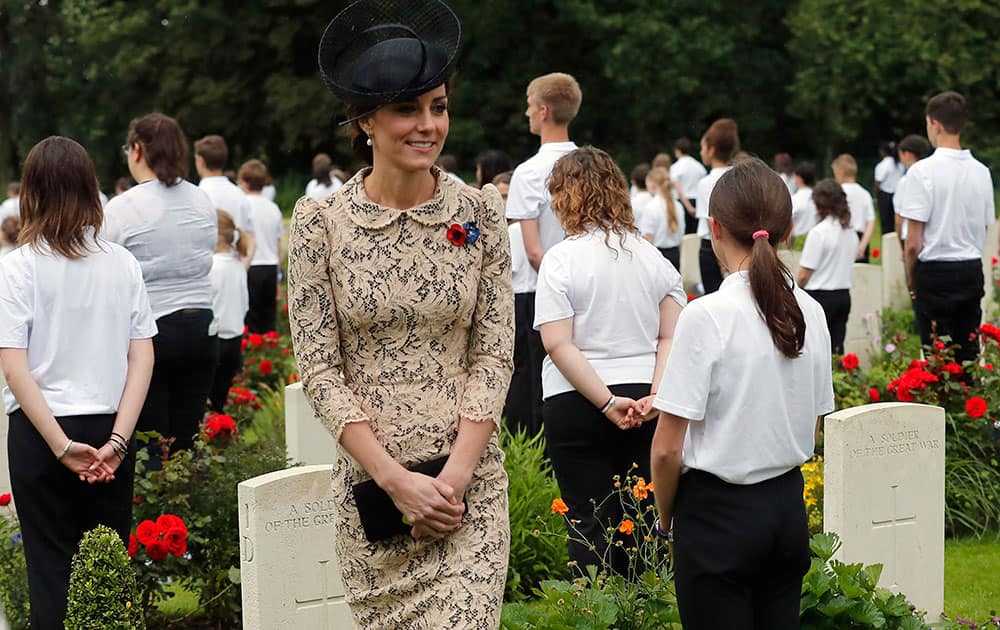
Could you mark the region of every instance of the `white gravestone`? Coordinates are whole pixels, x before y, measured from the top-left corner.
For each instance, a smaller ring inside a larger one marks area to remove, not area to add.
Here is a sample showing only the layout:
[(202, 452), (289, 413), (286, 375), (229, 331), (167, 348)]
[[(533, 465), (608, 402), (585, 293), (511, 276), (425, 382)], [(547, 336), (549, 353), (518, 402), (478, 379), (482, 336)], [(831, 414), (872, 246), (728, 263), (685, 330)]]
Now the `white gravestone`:
[(906, 279), (902, 245), (898, 235), (894, 232), (883, 236), (882, 240), (881, 257), (884, 307), (894, 309), (909, 309), (911, 305)]
[(988, 228), (984, 245), (983, 257), (984, 287), (984, 296), (981, 303), (982, 311), (982, 322), (992, 321), (991, 312), (996, 305), (995, 295), (1000, 290), (993, 279), (993, 267), (992, 260), (1000, 255), (1000, 243), (998, 243), (998, 232), (1000, 232), (1000, 223), (994, 223)]
[(680, 272), (682, 276), (683, 284), (685, 291), (689, 294), (694, 293), (696, 286), (701, 283), (699, 256), (702, 238), (695, 234), (690, 234), (683, 236), (680, 247)]
[(793, 281), (797, 276), (802, 252), (790, 249), (781, 248), (777, 250), (779, 258), (792, 275)]
[(880, 344), (875, 344), (875, 338), (880, 336), (880, 319), (883, 306), (882, 291), (882, 268), (876, 265), (856, 263), (852, 270), (851, 309), (846, 328), (844, 352), (857, 354), (863, 367), (870, 365), (872, 353)]
[(824, 530), (838, 533), (843, 543), (838, 559), (847, 563), (883, 564), (879, 585), (906, 596), (918, 609), (926, 611), (929, 619), (936, 619), (943, 610), (944, 573), (945, 439), (945, 416), (942, 408), (916, 404), (882, 403), (843, 410), (825, 417)]
[(354, 628), (352, 616), (344, 598), (344, 591), (334, 550), (334, 533), (335, 502), (331, 490), (331, 465), (315, 465), (288, 469), (267, 474), (243, 482), (238, 485), (243, 616), (243, 627), (249, 630), (293, 629), (298, 630), (350, 630)]
[(295, 383), (285, 387), (285, 419), (286, 445), (288, 457), (296, 462), (306, 464), (330, 464), (334, 461), (337, 445), (330, 433), (316, 418), (305, 394), (302, 383)]

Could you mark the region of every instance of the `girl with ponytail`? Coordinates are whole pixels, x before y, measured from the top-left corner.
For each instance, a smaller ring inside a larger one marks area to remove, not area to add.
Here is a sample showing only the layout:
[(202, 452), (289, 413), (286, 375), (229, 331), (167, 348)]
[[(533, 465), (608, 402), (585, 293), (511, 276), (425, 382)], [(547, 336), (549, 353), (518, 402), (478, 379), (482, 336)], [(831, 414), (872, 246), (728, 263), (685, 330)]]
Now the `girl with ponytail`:
[(668, 169), (663, 167), (654, 167), (646, 177), (646, 188), (653, 196), (647, 206), (647, 214), (650, 218), (650, 223), (653, 228), (652, 235), (652, 242), (675, 268), (679, 270), (680, 255), (679, 248), (681, 240), (684, 234), (684, 211), (678, 202), (674, 199), (673, 188)]
[(224, 210), (218, 209), (218, 237), (210, 275), (213, 292), (213, 312), (219, 339), (219, 359), (209, 397), (210, 408), (217, 413), (222, 413), (234, 378), (242, 366), (242, 337), (244, 330), (244, 319), (249, 309), (248, 273), (240, 260), (248, 255), (245, 239), (237, 237), (238, 230), (231, 215)]
[(685, 630), (725, 627), (798, 628), (801, 580), (809, 566), (808, 533), (800, 465), (812, 456), (820, 417), (834, 409), (829, 335), (822, 307), (796, 285), (774, 249), (791, 230), (790, 195), (779, 176), (756, 158), (739, 161), (719, 179), (712, 193), (708, 219), (712, 247), (723, 267), (731, 271), (717, 292), (694, 301), (680, 313), (663, 377), (651, 406), (661, 411), (650, 458), (659, 515), (657, 533), (674, 539), (676, 593)]

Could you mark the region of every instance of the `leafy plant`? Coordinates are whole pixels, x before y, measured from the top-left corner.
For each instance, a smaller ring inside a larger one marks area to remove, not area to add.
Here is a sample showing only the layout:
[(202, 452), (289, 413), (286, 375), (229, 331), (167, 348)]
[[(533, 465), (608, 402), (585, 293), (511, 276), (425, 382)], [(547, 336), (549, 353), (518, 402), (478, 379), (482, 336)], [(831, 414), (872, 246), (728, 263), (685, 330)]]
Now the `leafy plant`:
[(550, 463), (545, 453), (545, 444), (543, 434), (529, 435), (523, 428), (514, 434), (504, 427), (500, 435), (500, 444), (506, 456), (504, 465), (509, 477), (509, 510), (512, 542), (505, 591), (505, 601), (516, 601), (529, 598), (543, 581), (564, 578), (567, 574), (567, 547), (564, 538), (540, 535), (548, 520), (555, 520), (549, 510), (552, 500), (559, 496), (559, 492)]
[(13, 630), (23, 630), (28, 628), (30, 617), (29, 594), (25, 555), (18, 520), (8, 505), (5, 509), (8, 516), (0, 516), (0, 600), (2, 600), (4, 614)]
[(73, 557), (65, 622), (66, 630), (81, 630), (95, 628), (114, 630), (140, 630), (145, 628), (143, 609), (138, 600), (139, 593), (135, 576), (125, 549), (117, 533), (109, 527), (101, 525), (85, 533), (78, 551)]

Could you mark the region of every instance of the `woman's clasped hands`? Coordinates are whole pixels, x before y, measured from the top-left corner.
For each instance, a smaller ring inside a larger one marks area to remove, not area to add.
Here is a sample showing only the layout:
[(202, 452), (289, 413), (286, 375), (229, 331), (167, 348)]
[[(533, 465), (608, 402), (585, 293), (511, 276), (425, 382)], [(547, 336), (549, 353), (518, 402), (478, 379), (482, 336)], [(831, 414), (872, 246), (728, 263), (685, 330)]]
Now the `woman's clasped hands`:
[(116, 457), (113, 451), (107, 446), (97, 449), (90, 445), (82, 442), (73, 441), (60, 460), (64, 466), (76, 475), (80, 481), (89, 483), (108, 482), (114, 480), (114, 474), (120, 462)]
[(465, 511), (465, 507), (462, 497), (452, 485), (440, 479), (404, 469), (391, 483), (387, 484), (386, 490), (403, 516), (406, 522), (412, 526), (411, 535), (416, 539), (426, 538), (441, 539), (460, 526)]
[(645, 422), (656, 417), (659, 412), (652, 406), (655, 395), (649, 395), (637, 401), (627, 397), (616, 397), (612, 407), (604, 414), (607, 418), (622, 430), (629, 430), (640, 426)]

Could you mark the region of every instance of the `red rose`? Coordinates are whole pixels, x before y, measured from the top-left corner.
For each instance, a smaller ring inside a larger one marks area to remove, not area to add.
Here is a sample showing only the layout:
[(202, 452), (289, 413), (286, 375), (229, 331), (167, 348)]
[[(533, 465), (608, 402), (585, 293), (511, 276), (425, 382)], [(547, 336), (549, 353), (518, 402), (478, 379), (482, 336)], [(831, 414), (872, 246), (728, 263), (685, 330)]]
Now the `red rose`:
[(1000, 260), (996, 257), (992, 257), (991, 262), (992, 266), (996, 266)]
[(966, 401), (965, 407), (968, 415), (972, 418), (979, 418), (986, 414), (988, 410), (987, 402), (982, 397), (972, 397)]
[(9, 493), (0, 494), (0, 506), (7, 506), (11, 503), (12, 495)]
[(139, 542), (144, 545), (148, 545), (157, 540), (161, 529), (152, 520), (144, 520), (136, 527), (136, 536)]
[(876, 248), (872, 250), (871, 255), (872, 255), (872, 259), (877, 259), (880, 255), (880, 250)]
[(203, 431), (206, 437), (212, 439), (221, 434), (226, 434), (229, 436), (235, 435), (237, 431), (235, 420), (232, 417), (225, 414), (211, 414), (206, 420)]
[(940, 351), (945, 349), (946, 347), (944, 343), (936, 339), (933, 343), (933, 348), (936, 350)]
[(186, 537), (188, 530), (185, 523), (179, 516), (168, 514), (163, 514), (157, 519), (156, 524), (164, 531), (172, 529), (179, 529), (183, 531)]
[(134, 534), (130, 534), (129, 539), (127, 552), (129, 557), (132, 558), (137, 553), (138, 547), (138, 540)]
[(246, 350), (248, 346), (248, 342), (246, 338), (245, 338), (241, 340), (241, 352), (245, 351)]
[(962, 375), (963, 371), (961, 366), (955, 362), (950, 362), (942, 366), (943, 371), (955, 376)]
[(142, 503), (143, 502), (143, 498), (140, 496), (135, 496), (133, 500), (134, 503), (137, 504), (137, 505)]
[(991, 371), (993, 370), (993, 366), (992, 363), (988, 363), (988, 362), (983, 365), (984, 369)]
[(263, 334), (263, 339), (271, 346), (276, 346), (279, 342), (280, 338), (280, 334), (275, 331), (271, 331)]
[(249, 335), (248, 340), (248, 344), (253, 347), (259, 347), (263, 345), (263, 338), (260, 334), (254, 333)]
[(167, 545), (163, 541), (155, 540), (145, 545), (146, 552), (150, 559), (157, 561), (162, 561), (167, 557), (168, 553)]
[(466, 230), (459, 224), (455, 223), (448, 228), (446, 235), (449, 242), (456, 246), (461, 246), (465, 244), (467, 236)]
[(857, 355), (853, 353), (850, 353), (843, 356), (842, 361), (842, 367), (846, 370), (850, 371), (859, 368), (859, 360)]
[(871, 403), (876, 403), (880, 401), (880, 394), (878, 389), (874, 388), (869, 388), (869, 398)]
[(287, 356), (291, 355), (293, 350), (286, 348), (284, 349), (283, 350), (283, 354)]
[(262, 359), (259, 364), (259, 370), (262, 374), (267, 375), (271, 374), (273, 371), (273, 365), (271, 361), (266, 359)]
[(179, 527), (174, 527), (167, 530), (163, 541), (166, 545), (169, 552), (176, 557), (180, 557), (186, 553), (187, 532)]

